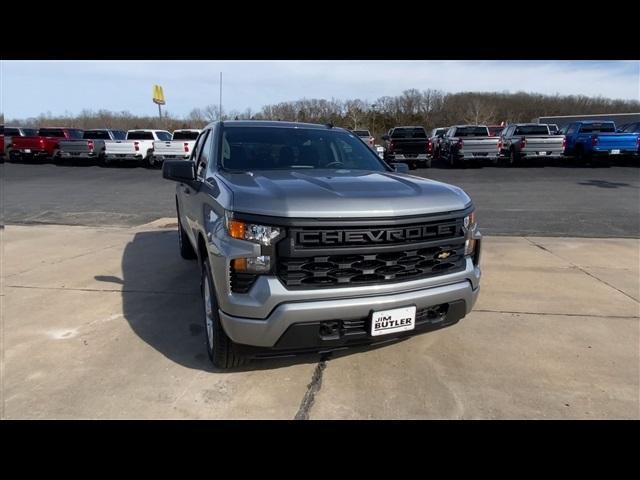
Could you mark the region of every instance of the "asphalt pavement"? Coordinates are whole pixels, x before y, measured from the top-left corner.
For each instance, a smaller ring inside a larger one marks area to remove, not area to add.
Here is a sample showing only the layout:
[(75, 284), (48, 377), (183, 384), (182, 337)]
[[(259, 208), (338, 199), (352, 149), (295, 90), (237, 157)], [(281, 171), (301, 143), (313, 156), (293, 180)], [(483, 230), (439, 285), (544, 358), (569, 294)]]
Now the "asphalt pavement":
[[(640, 236), (640, 168), (636, 166), (580, 167), (561, 164), (556, 166), (542, 165), (519, 168), (504, 168), (488, 166), (459, 169), (436, 168), (415, 170), (413, 174), (460, 186), (471, 196), (476, 205), (482, 232), (491, 235), (532, 235), (586, 237), (619, 237), (636, 238)], [(2, 209), (4, 224), (53, 224), (99, 226), (136, 226), (162, 218), (175, 217), (174, 184), (161, 178), (161, 171), (131, 166), (107, 168), (92, 166), (41, 164), (1, 164), (3, 198)]]

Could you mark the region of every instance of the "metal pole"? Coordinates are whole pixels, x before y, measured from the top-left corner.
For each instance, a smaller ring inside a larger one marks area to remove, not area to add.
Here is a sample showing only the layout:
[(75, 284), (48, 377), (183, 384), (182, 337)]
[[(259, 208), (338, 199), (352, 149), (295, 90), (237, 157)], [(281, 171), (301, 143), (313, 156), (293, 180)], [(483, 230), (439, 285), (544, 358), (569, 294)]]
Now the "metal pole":
[(159, 117), (161, 121), (162, 119), (161, 108), (161, 104), (158, 103)]
[(222, 72), (220, 72), (220, 84), (219, 103), (219, 120), (222, 120)]

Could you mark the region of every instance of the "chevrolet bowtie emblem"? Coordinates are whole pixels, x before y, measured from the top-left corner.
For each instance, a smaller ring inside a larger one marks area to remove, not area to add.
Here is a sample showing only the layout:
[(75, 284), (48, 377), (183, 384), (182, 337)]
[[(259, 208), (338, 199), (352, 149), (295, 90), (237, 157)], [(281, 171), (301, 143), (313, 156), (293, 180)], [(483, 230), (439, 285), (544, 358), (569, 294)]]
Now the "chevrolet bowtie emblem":
[(439, 260), (443, 260), (448, 258), (449, 256), (450, 258), (451, 252), (449, 251), (442, 251), (437, 254), (436, 257)]

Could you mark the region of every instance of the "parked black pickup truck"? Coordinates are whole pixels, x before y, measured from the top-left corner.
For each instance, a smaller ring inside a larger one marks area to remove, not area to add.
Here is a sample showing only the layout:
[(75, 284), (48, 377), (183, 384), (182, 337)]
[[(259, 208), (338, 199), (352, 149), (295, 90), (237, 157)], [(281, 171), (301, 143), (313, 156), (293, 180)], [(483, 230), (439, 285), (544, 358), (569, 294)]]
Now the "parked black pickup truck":
[(409, 168), (414, 169), (419, 167), (417, 166), (431, 168), (431, 155), (432, 145), (424, 128), (420, 126), (405, 126), (392, 128), (388, 135), (384, 135), (382, 138), (386, 143), (385, 160), (388, 162), (400, 162), (408, 164)]

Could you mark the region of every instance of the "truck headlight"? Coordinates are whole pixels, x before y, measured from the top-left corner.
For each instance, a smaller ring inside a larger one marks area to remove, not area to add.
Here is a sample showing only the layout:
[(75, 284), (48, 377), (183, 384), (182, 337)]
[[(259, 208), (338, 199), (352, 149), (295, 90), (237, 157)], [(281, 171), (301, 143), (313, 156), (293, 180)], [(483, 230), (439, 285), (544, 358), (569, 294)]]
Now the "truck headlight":
[(475, 251), (476, 241), (473, 236), (477, 229), (477, 224), (475, 211), (464, 217), (463, 226), (465, 230), (465, 234), (466, 238), (465, 243), (465, 248), (464, 255), (473, 255)]
[(226, 228), (229, 235), (233, 238), (245, 240), (267, 246), (271, 245), (273, 241), (280, 235), (281, 231), (279, 227), (268, 226), (244, 222), (244, 221), (234, 219), (227, 216), (226, 219)]

